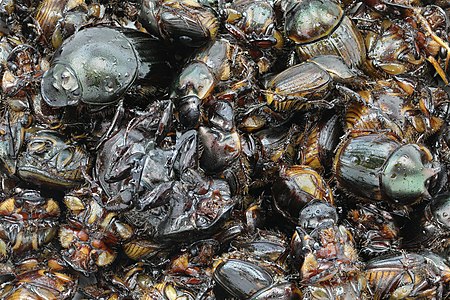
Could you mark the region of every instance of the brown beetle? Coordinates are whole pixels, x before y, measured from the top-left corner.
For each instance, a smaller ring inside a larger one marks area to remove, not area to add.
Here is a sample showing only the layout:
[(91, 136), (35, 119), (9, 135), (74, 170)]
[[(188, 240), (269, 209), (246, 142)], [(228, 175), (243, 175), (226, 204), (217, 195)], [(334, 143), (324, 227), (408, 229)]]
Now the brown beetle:
[(60, 243), (63, 248), (62, 255), (65, 261), (76, 270), (88, 275), (89, 274), (97, 271), (98, 267), (103, 267), (109, 265), (115, 260), (117, 253), (115, 249), (120, 242), (129, 239), (133, 233), (131, 226), (119, 220), (116, 212), (109, 212), (100, 206), (102, 193), (97, 187), (90, 188), (82, 188), (67, 194), (64, 198), (64, 202), (68, 209), (68, 223), (61, 226), (59, 232)]
[(0, 298), (7, 300), (23, 299), (38, 300), (45, 298), (47, 299), (64, 300), (73, 299), (78, 285), (78, 277), (70, 273), (70, 270), (65, 262), (59, 257), (57, 252), (46, 249), (38, 255), (26, 257), (14, 264), (14, 268), (12, 272), (15, 277), (12, 281), (6, 282), (0, 285)]
[(351, 20), (347, 17), (337, 1), (303, 0), (304, 1), (291, 0), (286, 1), (282, 1), (282, 7), (284, 11), (285, 24), (284, 25), (285, 32), (289, 39), (295, 42), (298, 55), (303, 59), (309, 59), (321, 55), (339, 55), (350, 68), (359, 68), (364, 63), (365, 57), (365, 46), (361, 34)]
[(19, 190), (10, 197), (0, 201), (0, 260), (5, 260), (11, 254), (18, 255), (30, 250), (38, 250), (51, 241), (57, 234), (57, 228), (59, 224), (60, 210), (58, 203), (51, 198), (45, 198), (41, 196), (40, 192), (32, 190)]

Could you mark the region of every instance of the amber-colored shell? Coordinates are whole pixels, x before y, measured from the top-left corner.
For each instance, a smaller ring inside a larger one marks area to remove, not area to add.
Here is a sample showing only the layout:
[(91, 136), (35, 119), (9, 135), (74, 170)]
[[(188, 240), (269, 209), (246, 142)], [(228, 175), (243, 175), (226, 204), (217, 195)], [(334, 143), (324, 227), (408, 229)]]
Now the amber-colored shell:
[(304, 0), (296, 3), (290, 7), (288, 5), (288, 10), (285, 14), (285, 32), (290, 39), (299, 44), (308, 43), (318, 40), (330, 34), (338, 25), (343, 17), (343, 11), (341, 7), (332, 1), (312, 0)]
[(298, 216), (302, 208), (313, 199), (319, 199), (333, 204), (334, 201), (331, 189), (322, 177), (314, 170), (307, 166), (297, 165), (280, 171), (280, 179), (272, 186), (272, 193), (274, 197), (274, 204), (277, 210), (289, 220), (295, 224), (298, 222)]
[(151, 241), (141, 240), (135, 240), (133, 241), (127, 242), (127, 243), (123, 245), (123, 250), (126, 255), (130, 258), (134, 260), (138, 260), (145, 257), (150, 256), (160, 250), (160, 247), (154, 243), (149, 242)]
[(371, 299), (407, 299), (415, 298), (430, 299), (437, 298), (439, 286), (443, 283), (440, 278), (433, 270), (433, 267), (424, 256), (413, 253), (403, 253), (405, 254), (383, 256), (370, 260), (367, 264), (366, 277), (367, 283), (372, 295)]
[(43, 33), (46, 38), (50, 38), (53, 32), (58, 21), (62, 19), (63, 15), (64, 9), (69, 0), (44, 0), (40, 4), (35, 18), (41, 27)]

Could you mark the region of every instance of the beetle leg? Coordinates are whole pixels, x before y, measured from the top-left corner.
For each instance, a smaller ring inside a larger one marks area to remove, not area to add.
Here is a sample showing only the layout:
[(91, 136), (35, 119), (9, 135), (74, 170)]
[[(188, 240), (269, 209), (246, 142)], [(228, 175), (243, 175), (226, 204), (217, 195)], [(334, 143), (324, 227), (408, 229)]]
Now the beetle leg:
[(300, 63), (299, 56), (298, 58), (297, 53), (295, 49), (294, 49), (288, 53), (287, 57), (286, 64), (285, 68), (287, 68), (291, 67)]
[(176, 148), (172, 157), (169, 163), (169, 168), (170, 172), (177, 171), (181, 176), (190, 168), (196, 168), (198, 164), (198, 158), (200, 155), (199, 151), (200, 145), (198, 145), (197, 132), (196, 130), (189, 130), (182, 135), (177, 142)]
[(264, 102), (260, 103), (252, 104), (244, 108), (237, 108), (236, 111), (240, 116), (245, 117), (260, 109), (268, 106), (266, 102)]
[(123, 99), (122, 99), (118, 102), (115, 114), (113, 118), (110, 126), (108, 129), (99, 140), (95, 148), (97, 152), (103, 144), (115, 133), (119, 130), (120, 126), (121, 123), (125, 113), (125, 111), (123, 103)]
[[(216, 99), (225, 99), (232, 100), (243, 94), (246, 90), (251, 89), (256, 85), (253, 82), (254, 73), (254, 68), (246, 63), (242, 63), (245, 70), (243, 73), (245, 74), (245, 78), (235, 83), (228, 81), (223, 82), (220, 86), (227, 86), (226, 90), (216, 95)], [(232, 63), (235, 64), (235, 62)]]
[(102, 206), (108, 210), (113, 211), (120, 211), (126, 209), (130, 207), (133, 196), (134, 193), (128, 188), (121, 191), (116, 195), (110, 198), (105, 202), (107, 203), (100, 203)]
[(330, 101), (328, 100), (321, 99), (317, 100), (307, 100), (307, 102), (299, 105), (301, 107), (304, 105), (312, 106), (326, 109), (330, 109), (334, 107), (337, 102), (338, 104), (339, 100), (340, 99), (334, 99)]
[(249, 40), (248, 40), (246, 35), (241, 29), (234, 25), (233, 24), (225, 23), (225, 27), (229, 33), (230, 32), (237, 40), (242, 41), (246, 44), (249, 44)]
[(423, 278), (419, 284), (418, 284), (414, 281), (416, 281), (414, 277), (413, 285), (414, 287), (411, 291), (408, 296), (413, 297), (422, 298), (429, 298), (426, 296), (431, 296), (434, 294), (435, 290), (434, 286), (428, 289), (425, 288), (429, 286), (429, 282), (426, 281), (428, 280), (423, 280)]
[[(445, 66), (444, 70), (447, 70), (450, 58), (450, 49), (449, 44), (434, 33), (429, 23), (426, 19), (421, 13), (420, 9), (418, 8), (413, 8), (413, 9), (415, 16), (419, 22), (434, 41), (438, 43), (440, 46), (446, 50), (446, 53)], [(445, 78), (446, 84), (448, 84), (448, 80), (446, 79)], [(442, 77), (441, 73), (439, 75)], [(439, 70), (437, 70), (438, 72), (439, 74)]]
[(157, 130), (155, 134), (155, 141), (158, 146), (160, 146), (162, 142), (170, 131), (172, 126), (172, 124), (173, 118), (172, 120), (174, 105), (172, 101), (168, 101), (168, 102), (161, 118), (158, 124)]
[(370, 104), (366, 102), (366, 101), (360, 94), (345, 86), (338, 84), (336, 84), (335, 89), (343, 96), (347, 103), (349, 101), (347, 100), (354, 101), (355, 101), (364, 105), (364, 106), (368, 106)]
[(105, 181), (108, 183), (113, 183), (118, 181), (123, 180), (128, 177), (132, 173), (136, 173), (134, 169), (138, 168), (142, 160), (143, 153), (138, 144), (133, 144), (126, 147), (125, 151), (120, 151), (123, 153), (118, 153), (118, 155), (121, 155), (123, 159), (118, 160), (112, 167), (114, 171), (105, 175)]
[(101, 189), (99, 185), (96, 182), (97, 179), (96, 178), (92, 178), (87, 169), (85, 165), (82, 169), (81, 167), (81, 173), (82, 173), (84, 178), (88, 183), (92, 190), (93, 189)]
[(142, 211), (145, 209), (150, 209), (162, 206), (170, 201), (170, 194), (171, 194), (175, 183), (173, 180), (169, 182), (165, 182), (158, 185), (157, 187), (138, 199), (136, 199), (136, 207), (138, 211)]
[[(445, 73), (445, 72), (437, 61), (433, 56), (430, 56), (426, 58), (428, 62), (430, 62), (438, 74), (447, 86), (449, 83), (449, 82)], [(445, 69), (447, 69), (447, 66), (449, 57), (447, 56)]]

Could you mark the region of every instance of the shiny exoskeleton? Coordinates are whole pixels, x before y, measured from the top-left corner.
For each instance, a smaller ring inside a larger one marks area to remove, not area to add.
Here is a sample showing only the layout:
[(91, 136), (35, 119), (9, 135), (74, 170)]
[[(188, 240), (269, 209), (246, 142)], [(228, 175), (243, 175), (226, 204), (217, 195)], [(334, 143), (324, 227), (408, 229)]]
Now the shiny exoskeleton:
[(294, 163), (297, 153), (297, 137), (299, 134), (299, 127), (293, 124), (291, 127), (283, 126), (275, 126), (261, 130), (251, 135), (244, 135), (243, 142), (243, 152), (249, 163), (251, 177), (255, 186), (263, 185), (278, 179), (281, 166), (290, 166)]
[(115, 103), (122, 97), (126, 95), (131, 96), (138, 94), (142, 96), (155, 94), (159, 85), (159, 89), (171, 79), (170, 67), (161, 43), (158, 39), (138, 31), (109, 27), (91, 27), (79, 31), (64, 41), (53, 57), (50, 68), (42, 77), (41, 86), (41, 93), (44, 101), (49, 105), (55, 107), (61, 107), (83, 103), (93, 105), (105, 105)]
[(241, 138), (236, 129), (234, 121), (234, 111), (232, 106), (226, 101), (219, 102), (215, 102), (211, 107), (209, 121), (209, 126), (200, 126), (198, 129), (199, 144), (202, 145), (203, 150), (199, 158), (199, 165), (208, 173), (218, 173), (229, 167), (232, 163), (238, 159), (242, 151)]
[(399, 4), (383, 0), (375, 1), (363, 1), (376, 11), (383, 10), (389, 17), (371, 11), (361, 17), (373, 24), (375, 20), (376, 26), (368, 26), (364, 21), (359, 24), (364, 30), (365, 41), (367, 49), (367, 57), (370, 64), (375, 67), (390, 75), (424, 75), (426, 66), (425, 61), (429, 62), (443, 81), (448, 85), (448, 79), (446, 74), (450, 53), (450, 49), (445, 32), (447, 31), (448, 21), (446, 14), (440, 7), (433, 5), (422, 7), (411, 6), (409, 2)]
[(119, 299), (147, 299), (170, 300), (194, 300), (195, 296), (190, 290), (182, 285), (175, 282), (158, 281), (152, 273), (142, 262), (119, 269), (116, 273), (108, 272), (102, 277), (105, 277), (100, 284), (87, 286), (82, 289), (83, 294), (90, 298), (114, 300)]
[(284, 13), (285, 22), (284, 27), (285, 33), (289, 39), (295, 43), (298, 55), (303, 59), (309, 59), (321, 55), (335, 55), (340, 56), (349, 67), (354, 68), (361, 67), (364, 62), (366, 53), (364, 43), (361, 35), (351, 20), (345, 14), (338, 1), (304, 0), (287, 0), (281, 2)]
[(368, 51), (367, 57), (368, 61), (374, 68), (382, 71), (390, 75), (399, 75), (407, 73), (418, 74), (424, 72), (425, 64), (425, 58), (416, 52), (416, 48), (412, 46), (410, 40), (412, 37), (407, 40), (407, 31), (400, 26), (387, 20), (382, 23), (380, 33), (368, 31), (365, 37), (365, 39)]
[[(248, 298), (257, 292), (257, 291), (272, 285), (273, 279), (270, 273), (263, 268), (252, 263), (241, 260), (230, 259), (217, 266), (214, 272), (214, 278), (216, 283), (225, 290), (233, 297), (242, 298)], [(219, 295), (222, 293), (215, 293)]]
[(231, 43), (227, 39), (221, 39), (211, 42), (200, 50), (194, 57), (190, 59), (176, 79), (173, 84), (170, 96), (178, 112), (178, 121), (187, 128), (192, 128), (197, 126), (201, 118), (201, 105), (213, 96), (217, 98), (233, 98), (247, 89), (254, 75), (254, 67), (249, 58), (245, 55), (240, 47)]
[(235, 238), (230, 244), (230, 251), (221, 255), (221, 260), (234, 259), (243, 260), (257, 264), (273, 274), (282, 275), (286, 274), (290, 268), (287, 256), (289, 249), (289, 240), (283, 233), (271, 230), (256, 229), (254, 232), (250, 231), (245, 232)]
[(199, 47), (212, 40), (214, 40), (218, 32), (219, 24), (217, 17), (212, 9), (198, 1), (177, 0), (173, 1), (165, 0), (142, 0), (142, 6), (140, 16), (143, 23), (149, 31), (160, 36), (164, 39), (173, 42), (192, 47)]
[(190, 182), (182, 180), (173, 182), (169, 185), (163, 185), (161, 190), (156, 190), (155, 193), (150, 193), (137, 202), (138, 207), (125, 215), (126, 221), (132, 225), (140, 235), (125, 244), (124, 249), (125, 254), (133, 259), (148, 258), (156, 255), (164, 249), (171, 249), (174, 245), (174, 241), (180, 241), (181, 237), (186, 244), (197, 241), (219, 230), (224, 221), (228, 219), (237, 199), (231, 196), (229, 185), (224, 180), (205, 178), (193, 170), (188, 170)]
[(78, 276), (71, 274), (69, 268), (65, 262), (58, 256), (57, 252), (51, 251), (45, 249), (40, 255), (27, 257), (14, 264), (14, 267), (11, 273), (15, 278), (11, 281), (6, 282), (0, 285), (0, 298), (5, 300), (24, 299), (37, 300), (44, 299), (66, 300), (73, 299), (75, 293), (78, 286)]
[(338, 217), (335, 207), (326, 202), (318, 200), (313, 200), (306, 205), (300, 212), (299, 221), (300, 226), (297, 227), (291, 242), (291, 255), (293, 256), (295, 267), (299, 270), (301, 278), (301, 283), (305, 285), (307, 293), (314, 293), (314, 291), (329, 290), (327, 293), (340, 297), (338, 290), (349, 289), (348, 293), (355, 295), (360, 299), (364, 293), (360, 283), (362, 265), (359, 259), (354, 243), (352, 235), (344, 226), (337, 224)]
[(119, 220), (117, 213), (113, 212), (109, 212), (101, 206), (103, 196), (98, 188), (93, 187), (91, 188), (82, 188), (69, 193), (64, 198), (64, 202), (68, 209), (67, 224), (60, 225), (59, 234), (59, 239), (63, 250), (61, 254), (64, 259), (72, 268), (85, 274), (96, 272), (98, 268), (110, 265), (115, 259), (117, 255), (116, 249), (119, 242), (129, 239), (133, 233), (131, 226)]
[(333, 204), (334, 202), (333, 195), (330, 188), (322, 177), (315, 171), (307, 166), (301, 165), (294, 165), (288, 168), (281, 168), (280, 170), (279, 179), (275, 181), (272, 187), (272, 192), (276, 209), (279, 212), (292, 223), (297, 225), (300, 211), (305, 205), (314, 199), (322, 200)]
[(55, 49), (59, 47), (63, 41), (65, 39), (83, 26), (88, 24), (91, 20), (91, 19), (100, 17), (100, 5), (97, 3), (92, 3), (88, 6), (84, 1), (74, 2), (66, 0), (59, 1), (51, 0), (45, 0), (40, 2), (40, 4), (37, 8), (34, 16), (27, 25), (26, 31), (35, 31), (36, 39), (38, 39), (42, 44), (51, 46)]
[(20, 190), (11, 196), (3, 199), (0, 203), (0, 259), (5, 260), (11, 255), (16, 256), (30, 250), (37, 251), (50, 242), (56, 236), (59, 223), (60, 213), (60, 208), (57, 202), (51, 198), (42, 197), (38, 191), (30, 190)]
[(27, 129), (31, 126), (30, 117), (27, 105), (24, 105), (24, 101), (17, 101), (13, 100), (7, 103), (10, 104), (10, 109), (4, 114), (1, 126), (2, 129), (0, 135), (0, 167), (1, 173), (5, 176), (10, 177), (15, 175), (17, 170), (17, 161), (18, 157), (21, 152), (26, 129)]
[(334, 104), (326, 99), (335, 86), (336, 82), (345, 83), (350, 83), (356, 80), (357, 74), (346, 65), (343, 60), (336, 56), (330, 55), (317, 56), (307, 61), (291, 67), (276, 75), (266, 83), (265, 97), (268, 105), (272, 108), (278, 111), (288, 111), (305, 109), (313, 107), (322, 107), (331, 108)]
[(206, 298), (212, 295), (212, 291), (211, 284), (213, 272), (214, 257), (218, 252), (220, 248), (220, 242), (213, 238), (198, 241), (186, 247), (173, 256), (165, 271), (165, 275), (162, 281), (168, 283), (173, 283), (186, 288), (193, 292), (193, 294), (202, 295)]
[(357, 95), (349, 96), (358, 99), (347, 106), (345, 120), (345, 126), (347, 131), (358, 129), (378, 131), (383, 130), (388, 130), (393, 132), (407, 141), (414, 141), (418, 140), (422, 137), (427, 137), (435, 133), (441, 129), (443, 124), (443, 119), (438, 116), (436, 108), (440, 102), (446, 101), (438, 98), (439, 91), (434, 91), (416, 82), (407, 82), (377, 81), (375, 85), (369, 90), (359, 91)]
[(35, 47), (27, 44), (19, 44), (11, 50), (8, 54), (6, 62), (6, 68), (2, 75), (2, 89), (6, 96), (22, 96), (27, 93), (33, 93), (33, 89), (39, 81), (43, 73), (40, 63), (41, 63), (41, 55)]
[(285, 235), (278, 232), (266, 230), (257, 230), (253, 233), (248, 232), (238, 236), (231, 242), (230, 251), (221, 255), (215, 263), (215, 267), (213, 277), (215, 285), (214, 292), (215, 296), (219, 299), (226, 299), (229, 297), (255, 299), (289, 299), (301, 299), (301, 293), (297, 286), (294, 282), (290, 282), (283, 276), (288, 273), (289, 266), (286, 259), (288, 248), (288, 241)]
[(419, 216), (408, 225), (405, 240), (405, 247), (412, 249), (421, 249), (432, 250), (438, 252), (448, 252), (450, 249), (450, 200), (448, 192), (433, 197)]
[(104, 204), (109, 209), (124, 209), (133, 205), (133, 201), (147, 192), (151, 192), (161, 184), (167, 184), (175, 178), (168, 166), (170, 160), (174, 154), (171, 144), (158, 146), (160, 132), (163, 136), (167, 122), (163, 121), (167, 103), (157, 102), (140, 115), (136, 115), (132, 120), (109, 137), (99, 149), (97, 153), (95, 168), (95, 176), (107, 197)]
[(225, 26), (229, 32), (235, 36), (239, 42), (243, 42), (257, 48), (261, 48), (263, 49), (272, 47), (281, 48), (283, 45), (283, 39), (282, 34), (278, 31), (276, 21), (276, 15), (272, 2), (265, 0), (254, 1), (244, 0), (239, 0), (237, 1), (227, 2), (222, 5), (226, 19)]
[(12, 39), (8, 39), (8, 38), (4, 36), (0, 38), (0, 74), (3, 78), (3, 73), (4, 71), (7, 67), (7, 60), (9, 55), (13, 49), (15, 45), (14, 40)]
[(276, 299), (287, 300), (297, 300), (304, 299), (301, 291), (295, 283), (291, 282), (280, 282), (282, 283), (275, 284), (260, 290), (254, 294), (248, 299), (251, 300)]
[(400, 229), (395, 220), (393, 215), (387, 211), (383, 210), (372, 204), (365, 205), (358, 205), (357, 208), (349, 211), (347, 219), (354, 228), (352, 231), (361, 254), (369, 257), (373, 257), (397, 251), (400, 249), (400, 239), (399, 235)]
[(373, 259), (367, 262), (365, 274), (370, 293), (371, 299), (417, 299), (421, 298), (430, 299), (442, 299), (443, 285), (449, 281), (449, 269), (444, 259), (432, 254), (427, 254), (405, 253), (399, 255), (381, 256)]
[(298, 156), (301, 163), (313, 169), (319, 173), (322, 174), (329, 169), (332, 164), (333, 153), (339, 143), (339, 139), (342, 135), (342, 128), (340, 125), (340, 120), (338, 115), (333, 115), (331, 116), (326, 116), (322, 119), (316, 122), (313, 122), (306, 128), (301, 136), (301, 150)]
[(431, 153), (426, 147), (415, 144), (402, 144), (394, 134), (388, 133), (373, 133), (361, 132), (355, 137), (350, 137), (341, 144), (336, 153), (333, 167), (339, 186), (352, 195), (377, 201), (383, 200), (391, 204), (406, 205), (415, 203), (429, 197), (428, 187), (430, 179), (438, 173), (440, 169), (439, 164), (433, 160)]
[(39, 186), (51, 188), (66, 189), (76, 187), (82, 184), (84, 180), (82, 170), (88, 171), (90, 168), (90, 157), (83, 146), (56, 131), (37, 128), (31, 128), (26, 134), (23, 143), (23, 150), (17, 160), (17, 175), (26, 182)]
[(406, 0), (2, 0), (0, 8), (0, 299), (198, 300), (229, 299), (265, 300), (450, 299), (449, 235), (450, 143), (449, 29), (450, 1)]
[(214, 175), (225, 179), (230, 186), (233, 195), (237, 193), (241, 193), (245, 194), (248, 190), (248, 186), (254, 161), (253, 160), (256, 150), (253, 138), (246, 135), (241, 135), (235, 125), (235, 112), (234, 107), (229, 101), (223, 100), (211, 100), (207, 107), (208, 107), (207, 119), (204, 125), (199, 126), (197, 131), (198, 141), (198, 166), (209, 175)]

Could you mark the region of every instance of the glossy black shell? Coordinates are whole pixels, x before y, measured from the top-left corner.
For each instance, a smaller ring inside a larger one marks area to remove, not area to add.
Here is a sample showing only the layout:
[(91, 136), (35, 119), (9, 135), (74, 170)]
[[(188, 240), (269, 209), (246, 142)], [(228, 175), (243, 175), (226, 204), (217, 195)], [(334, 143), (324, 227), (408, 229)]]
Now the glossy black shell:
[(216, 268), (213, 276), (216, 283), (230, 295), (237, 298), (242, 299), (248, 298), (260, 290), (271, 285), (273, 282), (272, 276), (264, 269), (252, 263), (240, 260), (231, 259), (222, 263)]
[(116, 102), (128, 92), (132, 93), (131, 88), (138, 85), (145, 86), (156, 86), (166, 83), (171, 74), (166, 54), (160, 41), (152, 36), (137, 31), (108, 27), (92, 27), (81, 30), (67, 39), (55, 53), (49, 70), (44, 74), (41, 84), (41, 93), (45, 102), (50, 106), (59, 107), (78, 104), (80, 102), (93, 105), (104, 105)]

